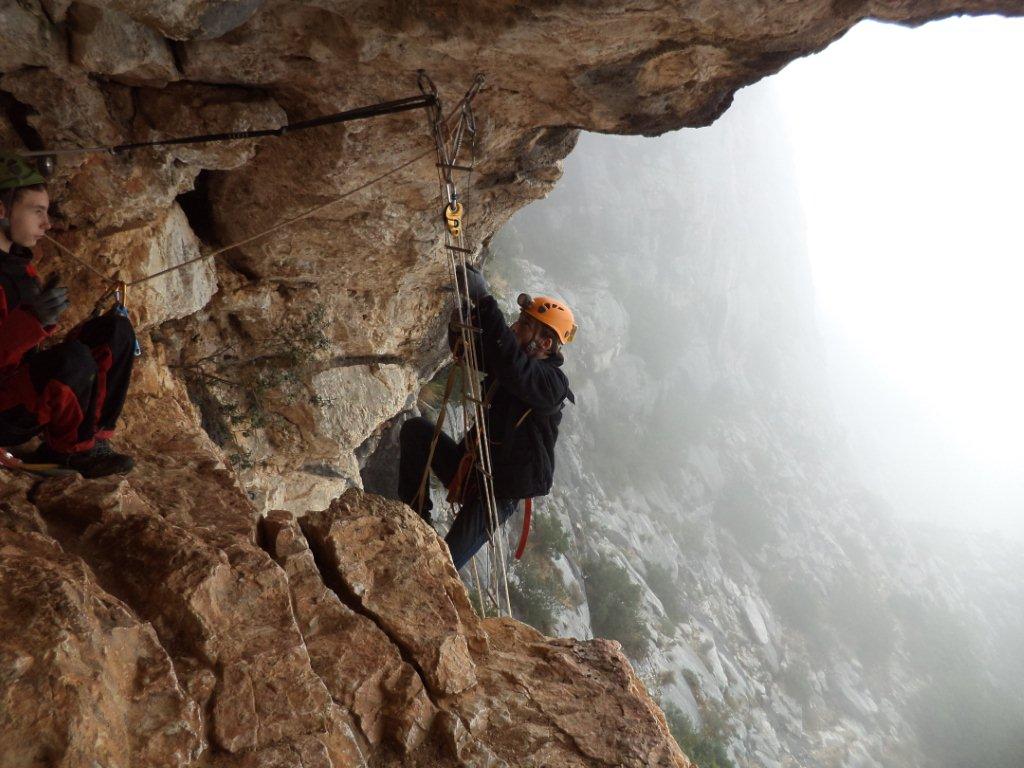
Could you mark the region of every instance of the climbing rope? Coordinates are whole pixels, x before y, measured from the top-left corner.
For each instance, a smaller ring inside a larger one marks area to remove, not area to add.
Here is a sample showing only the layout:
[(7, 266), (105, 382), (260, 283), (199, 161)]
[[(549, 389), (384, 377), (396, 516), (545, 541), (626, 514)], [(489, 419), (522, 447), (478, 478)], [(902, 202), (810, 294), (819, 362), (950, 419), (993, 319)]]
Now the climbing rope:
[[(422, 108), (434, 110), (436, 93), (364, 107), (288, 125), (281, 128), (225, 134), (209, 134), (150, 142), (83, 148), (73, 148), (21, 153), (26, 156), (39, 156), (65, 154), (81, 154), (101, 152), (118, 153), (140, 148), (282, 135), (314, 127)], [(228, 252), (252, 243), (314, 215), (372, 186), (422, 160), (437, 150), (432, 147), (323, 203), (312, 207), (244, 239), (134, 280), (124, 281), (105, 275), (72, 250), (50, 236), (43, 236), (57, 248), (60, 254), (91, 272), (111, 287), (96, 303), (97, 308), (121, 288), (139, 285), (196, 263), (216, 258)], [(467, 98), (475, 97), (477, 91), (471, 91), (441, 120), (445, 124), (462, 111)]]
[(103, 281), (113, 284), (120, 282), (109, 277), (101, 272), (71, 250), (58, 241), (52, 238), (45, 233), (42, 237), (53, 245), (66, 257), (92, 273)]
[(341, 201), (366, 189), (421, 160), (430, 154), (432, 150), (427, 150), (363, 183), (349, 189), (328, 201), (308, 209), (297, 215), (283, 220), (276, 224), (247, 238), (149, 275), (129, 282), (130, 286), (139, 285), (198, 262), (215, 258), (229, 251), (242, 247), (317, 214)]
[[(421, 71), (418, 83), (425, 96), (432, 96), (434, 104), (426, 109), (435, 144), (439, 186), (444, 224), (444, 243), (455, 297), (459, 338), (457, 359), (463, 372), (462, 401), (464, 445), (474, 454), (475, 465), (468, 474), (477, 480), (477, 503), (482, 503), (487, 515), (489, 535), (488, 544), (492, 589), (485, 589), (481, 582), (474, 558), (473, 569), (478, 595), (487, 594), (499, 615), (511, 615), (505, 548), (494, 490), (493, 473), (487, 424), (487, 409), (493, 391), (484, 396), (479, 373), (484, 370), (483, 361), (479, 359), (475, 336), (481, 331), (472, 325), (471, 302), (468, 292), (467, 259), (475, 251), (465, 246), (464, 211), (454, 178), (454, 171), (465, 171), (469, 180), (475, 161), (476, 125), (472, 110), (472, 100), (483, 84), (483, 77), (478, 74), (458, 109), (461, 115), (453, 130), (441, 116), (440, 102), (434, 83)], [(473, 154), (469, 165), (459, 165), (458, 159), (468, 134)], [(431, 447), (431, 455), (444, 423), (439, 417)], [(416, 500), (421, 503), (426, 484), (421, 482), (421, 494)], [(430, 473), (429, 459), (425, 469), (425, 478)]]
[[(89, 271), (112, 287), (97, 302), (96, 309), (112, 295), (123, 312), (127, 289), (245, 246), (312, 216), (380, 182), (432, 154), (436, 154), (440, 194), (443, 202), (445, 247), (458, 308), (461, 349), (463, 434), (468, 442), (473, 434), (478, 492), (484, 503), (489, 523), (489, 559), (492, 570), (490, 584), (484, 587), (474, 558), (473, 571), (483, 614), (483, 594), (488, 596), (499, 615), (512, 615), (506, 567), (505, 544), (500, 525), (493, 484), (493, 473), (486, 415), (488, 403), (482, 392), (478, 372), (485, 370), (478, 356), (474, 336), (481, 331), (471, 325), (470, 300), (466, 287), (460, 289), (458, 276), (461, 271), (464, 286), (468, 285), (466, 256), (475, 252), (466, 247), (463, 226), (464, 209), (459, 199), (453, 171), (466, 171), (468, 184), (475, 162), (476, 126), (471, 104), (485, 81), (478, 74), (464, 96), (445, 117), (436, 88), (426, 73), (421, 70), (417, 79), (422, 95), (347, 111), (273, 129), (201, 135), (116, 145), (26, 152), (25, 156), (75, 155), (102, 152), (116, 155), (136, 149), (279, 136), (305, 129), (421, 108), (426, 110), (434, 146), (327, 201), (281, 221), (247, 238), (131, 281), (124, 281), (105, 275), (78, 254), (55, 239), (47, 237), (61, 255)], [(458, 164), (458, 159), (468, 134), (473, 155), (468, 166)], [(445, 419), (439, 417), (431, 447), (432, 454)], [(422, 503), (427, 484), (422, 483), (416, 500)], [(449, 123), (456, 114), (459, 118), (453, 130)], [(451, 393), (449, 383), (443, 410)], [(431, 471), (428, 459), (425, 472)]]

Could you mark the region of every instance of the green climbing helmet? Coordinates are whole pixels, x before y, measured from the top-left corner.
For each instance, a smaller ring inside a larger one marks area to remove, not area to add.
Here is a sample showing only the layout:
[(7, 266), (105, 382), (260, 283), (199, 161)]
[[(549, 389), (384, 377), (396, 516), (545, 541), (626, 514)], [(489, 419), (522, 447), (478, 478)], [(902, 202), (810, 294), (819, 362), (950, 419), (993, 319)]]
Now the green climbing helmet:
[(0, 191), (4, 191), (46, 183), (49, 172), (52, 168), (52, 159), (48, 157), (38, 159), (43, 162), (37, 162), (35, 158), (25, 158), (9, 152), (0, 152)]

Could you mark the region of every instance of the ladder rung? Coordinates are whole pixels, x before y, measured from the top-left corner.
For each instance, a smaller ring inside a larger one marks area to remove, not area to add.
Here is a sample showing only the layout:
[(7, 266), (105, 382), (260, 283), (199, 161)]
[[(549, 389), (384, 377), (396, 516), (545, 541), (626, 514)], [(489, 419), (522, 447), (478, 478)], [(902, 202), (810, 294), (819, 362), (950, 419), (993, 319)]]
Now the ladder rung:
[(440, 168), (444, 168), (457, 170), (471, 172), (474, 168), (471, 166), (466, 166), (455, 164), (451, 164), (437, 163), (436, 166)]
[(446, 248), (453, 251), (462, 253), (471, 254), (475, 253), (474, 250), (446, 244)]
[(461, 323), (457, 321), (454, 321), (449, 324), (453, 327), (478, 333), (482, 333), (482, 329), (469, 325)]

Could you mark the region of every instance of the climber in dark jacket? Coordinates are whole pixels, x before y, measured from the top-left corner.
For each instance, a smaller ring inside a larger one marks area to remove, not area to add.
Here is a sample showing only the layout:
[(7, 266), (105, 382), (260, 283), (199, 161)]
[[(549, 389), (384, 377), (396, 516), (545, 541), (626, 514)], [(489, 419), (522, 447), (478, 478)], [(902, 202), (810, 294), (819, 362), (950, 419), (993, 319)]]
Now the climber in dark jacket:
[[(573, 315), (564, 303), (552, 298), (519, 296), (520, 317), (509, 327), (480, 272), (467, 269), (467, 292), (474, 305), (472, 323), (482, 330), (477, 339), (477, 359), (487, 374), (482, 387), (487, 403), (487, 424), (499, 524), (503, 524), (513, 513), (519, 500), (548, 494), (552, 486), (554, 469), (554, 451), (564, 401), (575, 401), (562, 367), (561, 344), (571, 341), (576, 331)], [(399, 497), (429, 521), (432, 504), (428, 492), (418, 499), (435, 424), (421, 417), (404, 422), (400, 436)], [(492, 532), (484, 499), (471, 491), (477, 483), (470, 483), (470, 490), (446, 537), (455, 567), (460, 570), (489, 538)], [(441, 432), (431, 464), (434, 473), (450, 490), (468, 450), (465, 440), (458, 443)], [(449, 343), (455, 352), (460, 333), (450, 330)], [(468, 440), (476, 439), (473, 431)]]
[(73, 469), (89, 478), (131, 471), (133, 459), (112, 450), (108, 442), (125, 401), (134, 358), (135, 336), (129, 319), (113, 312), (86, 321), (70, 332), (66, 340), (41, 351), (36, 347), (54, 333), (61, 317), (69, 306), (68, 291), (55, 276), (43, 286), (34, 267), (32, 249), (50, 228), (49, 199), (43, 174), (24, 158), (0, 152), (0, 447), (14, 447), (42, 433), (43, 445), (23, 459), (26, 464), (56, 466)]

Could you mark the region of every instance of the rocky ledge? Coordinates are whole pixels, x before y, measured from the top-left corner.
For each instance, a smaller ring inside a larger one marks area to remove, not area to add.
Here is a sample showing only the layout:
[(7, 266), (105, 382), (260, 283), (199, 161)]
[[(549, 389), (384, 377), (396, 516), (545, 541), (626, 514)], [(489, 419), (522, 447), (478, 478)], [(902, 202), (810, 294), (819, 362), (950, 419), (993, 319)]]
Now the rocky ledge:
[(662, 715), (614, 642), (549, 639), (512, 619), (478, 619), (440, 538), (406, 506), (352, 489), (325, 510), (298, 518), (285, 511), (256, 516), (251, 503), (191, 418), (185, 392), (150, 365), (141, 376), (133, 413), (159, 407), (162, 416), (125, 436), (142, 452), (142, 465), (130, 479), (5, 479), (0, 498), (0, 697), (0, 763), (6, 766), (239, 766), (323, 768), (349, 766), (690, 766), (669, 734)]

